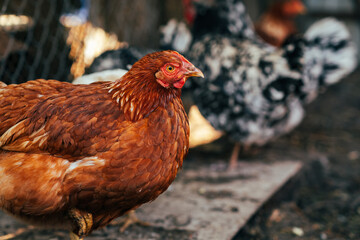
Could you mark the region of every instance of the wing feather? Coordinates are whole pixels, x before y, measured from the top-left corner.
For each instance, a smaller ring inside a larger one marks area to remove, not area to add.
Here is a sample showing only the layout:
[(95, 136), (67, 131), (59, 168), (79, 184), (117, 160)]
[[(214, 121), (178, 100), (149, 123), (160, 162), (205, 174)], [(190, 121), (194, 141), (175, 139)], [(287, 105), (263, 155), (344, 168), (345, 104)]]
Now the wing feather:
[[(108, 124), (116, 120), (120, 120), (116, 125), (115, 129), (122, 129), (117, 125), (121, 124), (121, 113), (108, 94), (106, 89), (103, 84), (81, 85), (74, 85), (70, 88), (67, 88), (68, 84), (63, 85), (66, 90), (58, 90), (60, 83), (56, 83), (54, 88), (50, 89), (46, 87), (49, 91), (49, 94), (37, 89), (38, 84), (33, 84), (22, 86), (18, 84), (16, 88), (12, 87), (7, 94), (18, 98), (10, 100), (2, 98), (0, 104), (0, 110), (16, 117), (8, 118), (8, 124), (1, 128), (0, 137), (0, 148), (5, 150), (21, 152), (42, 152), (64, 156), (81, 157), (91, 155), (99, 149), (102, 145), (96, 142), (104, 139), (108, 139), (108, 135), (114, 127), (114, 124)], [(24, 96), (30, 92), (32, 93), (37, 92), (38, 98), (30, 100)], [(116, 134), (110, 134), (115, 138), (118, 133), (116, 130)], [(13, 105), (10, 101), (17, 102)]]

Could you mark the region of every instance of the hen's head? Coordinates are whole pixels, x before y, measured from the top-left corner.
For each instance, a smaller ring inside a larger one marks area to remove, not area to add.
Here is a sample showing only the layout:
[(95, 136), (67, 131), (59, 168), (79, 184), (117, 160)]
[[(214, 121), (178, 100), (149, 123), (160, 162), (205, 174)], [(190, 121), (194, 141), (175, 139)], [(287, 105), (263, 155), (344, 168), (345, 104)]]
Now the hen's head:
[(303, 14), (305, 13), (306, 9), (305, 5), (303, 4), (301, 0), (288, 0), (280, 3), (279, 7), (281, 12), (284, 16), (294, 17), (298, 15)]
[(203, 73), (176, 51), (167, 51), (156, 52), (146, 55), (134, 64), (130, 70), (121, 78), (112, 84), (110, 86), (109, 92), (114, 100), (119, 104), (120, 109), (124, 112), (126, 119), (133, 121), (140, 120), (147, 116), (160, 106), (165, 107), (169, 102), (180, 98), (181, 92), (180, 90), (183, 86), (188, 78), (193, 76), (198, 77), (204, 77)]
[(144, 78), (150, 81), (155, 80), (161, 87), (166, 88), (174, 88), (181, 89), (189, 77), (204, 77), (203, 73), (191, 63), (184, 57), (180, 54), (175, 51), (168, 50), (166, 51), (155, 52), (145, 56), (133, 65), (131, 71), (141, 73)]

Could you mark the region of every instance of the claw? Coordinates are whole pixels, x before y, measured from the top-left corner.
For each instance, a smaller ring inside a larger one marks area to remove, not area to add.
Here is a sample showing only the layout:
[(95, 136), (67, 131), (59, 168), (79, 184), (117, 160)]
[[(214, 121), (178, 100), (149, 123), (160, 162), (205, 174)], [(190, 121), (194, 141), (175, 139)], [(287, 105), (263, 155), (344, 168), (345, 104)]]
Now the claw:
[(21, 228), (19, 229), (14, 233), (7, 234), (2, 236), (0, 236), (0, 240), (5, 240), (12, 239), (22, 234), (23, 233), (33, 229), (35, 228), (32, 226), (30, 226), (26, 228)]
[(151, 226), (151, 224), (147, 222), (139, 220), (135, 213), (135, 210), (132, 210), (128, 212), (122, 219), (115, 221), (112, 222), (113, 225), (122, 225), (119, 230), (120, 232), (124, 232), (130, 225), (134, 224), (138, 224), (144, 226)]
[(81, 237), (80, 237), (76, 234), (72, 232), (70, 232), (70, 240), (82, 240), (85, 238)]

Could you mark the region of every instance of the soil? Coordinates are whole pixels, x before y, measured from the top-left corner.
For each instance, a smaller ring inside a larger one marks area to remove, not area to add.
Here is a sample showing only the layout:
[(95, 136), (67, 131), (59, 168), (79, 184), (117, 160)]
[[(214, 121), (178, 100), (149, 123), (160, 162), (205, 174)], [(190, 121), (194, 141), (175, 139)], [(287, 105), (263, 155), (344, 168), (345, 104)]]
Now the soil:
[[(293, 189), (288, 189), (287, 193), (291, 192), (287, 198), (279, 202), (273, 201), (265, 206), (234, 239), (239, 240), (259, 239), (286, 240), (305, 239), (309, 240), (316, 239), (324, 240), (329, 239), (335, 240), (339, 239), (360, 239), (360, 93), (360, 70), (358, 70), (338, 84), (332, 87), (322, 94), (306, 108), (307, 115), (303, 122), (295, 131), (266, 147), (262, 154), (273, 151), (277, 152), (281, 149), (304, 155), (304, 160), (309, 161), (308, 166), (312, 164), (312, 171), (306, 172), (299, 176), (297, 184), (292, 184)], [(320, 161), (310, 162), (315, 157)]]

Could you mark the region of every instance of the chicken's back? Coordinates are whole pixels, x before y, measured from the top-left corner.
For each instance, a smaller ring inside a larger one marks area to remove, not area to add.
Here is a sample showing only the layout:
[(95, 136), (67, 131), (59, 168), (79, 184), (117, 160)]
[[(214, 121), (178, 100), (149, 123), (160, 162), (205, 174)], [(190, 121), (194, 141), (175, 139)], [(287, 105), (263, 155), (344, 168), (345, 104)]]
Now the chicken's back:
[[(99, 141), (100, 133), (102, 138), (108, 138), (112, 127), (122, 128), (122, 122), (124, 118), (119, 109), (108, 94), (106, 87), (108, 83), (97, 83), (89, 85), (75, 85), (54, 81), (38, 80), (18, 85), (10, 85), (4, 89), (0, 111), (4, 112), (2, 128), (0, 140), (0, 147), (5, 150), (11, 151), (28, 152), (42, 152), (75, 158), (79, 157), (92, 155), (99, 150), (94, 144)], [(99, 125), (109, 122), (106, 126)]]
[(7, 85), (3, 83), (0, 86), (0, 135), (2, 135), (5, 131), (16, 123), (24, 117), (26, 112), (32, 107), (36, 104), (50, 96), (57, 94), (68, 89), (72, 87), (72, 84), (64, 82), (60, 82), (55, 80), (50, 80), (38, 79), (40, 80), (30, 81), (19, 85), (15, 84)]

